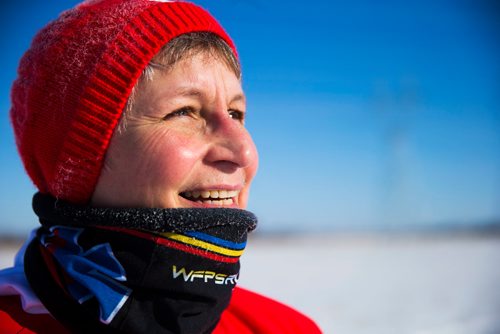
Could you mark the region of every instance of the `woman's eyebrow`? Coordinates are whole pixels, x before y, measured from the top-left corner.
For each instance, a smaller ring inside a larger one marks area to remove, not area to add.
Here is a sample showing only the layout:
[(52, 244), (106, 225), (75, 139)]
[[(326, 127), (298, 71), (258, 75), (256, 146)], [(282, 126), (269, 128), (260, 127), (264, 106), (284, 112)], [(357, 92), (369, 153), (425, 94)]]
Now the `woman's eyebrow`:
[(242, 93), (238, 93), (240, 94), (236, 94), (231, 100), (230, 103), (241, 102), (245, 103), (246, 102), (246, 98), (244, 94)]
[[(174, 91), (174, 96), (189, 97), (197, 98), (201, 99), (205, 97), (205, 95), (203, 91), (196, 88), (188, 87), (180, 87)], [(244, 94), (242, 93), (237, 93), (231, 98), (230, 103), (241, 102), (245, 103), (246, 102), (246, 98)]]

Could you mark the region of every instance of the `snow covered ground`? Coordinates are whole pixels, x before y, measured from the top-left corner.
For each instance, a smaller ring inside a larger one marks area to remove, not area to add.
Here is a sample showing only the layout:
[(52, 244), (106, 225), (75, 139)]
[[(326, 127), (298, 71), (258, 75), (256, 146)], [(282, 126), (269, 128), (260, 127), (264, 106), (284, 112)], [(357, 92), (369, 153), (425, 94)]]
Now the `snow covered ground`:
[[(298, 236), (257, 236), (251, 239), (242, 260), (241, 285), (285, 302), (308, 314), (319, 323), (325, 333), (346, 334), (380, 333), (387, 334), (403, 334), (407, 333), (424, 334), (500, 334), (500, 237), (456, 236), (439, 234), (432, 236), (388, 235), (331, 235), (302, 237)], [(0, 267), (8, 267), (15, 252), (13, 247), (0, 247)]]
[(395, 236), (374, 235), (370, 236), (344, 236), (265, 238), (252, 240), (242, 260), (242, 270), (240, 284), (281, 300), (305, 312), (315, 319), (326, 333), (347, 334), (375, 333), (456, 334), (489, 334), (500, 333), (500, 238), (489, 238), (474, 236)]

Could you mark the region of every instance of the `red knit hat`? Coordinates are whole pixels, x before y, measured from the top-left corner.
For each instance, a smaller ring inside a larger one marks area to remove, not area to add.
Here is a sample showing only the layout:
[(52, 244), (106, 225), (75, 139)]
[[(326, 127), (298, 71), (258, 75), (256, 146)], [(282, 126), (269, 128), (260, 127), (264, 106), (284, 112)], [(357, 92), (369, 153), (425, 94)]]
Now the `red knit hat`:
[(90, 200), (102, 168), (105, 152), (133, 87), (147, 64), (163, 45), (181, 34), (198, 31), (212, 32), (223, 38), (237, 55), (232, 41), (213, 17), (199, 6), (185, 2), (150, 0), (89, 0), (68, 11), (62, 13), (58, 19), (50, 23), (36, 35), (30, 48), (22, 58), (18, 71), (18, 77), (12, 86), (12, 106), (10, 112), (18, 149), (28, 174), (41, 192), (76, 203), (85, 203)]

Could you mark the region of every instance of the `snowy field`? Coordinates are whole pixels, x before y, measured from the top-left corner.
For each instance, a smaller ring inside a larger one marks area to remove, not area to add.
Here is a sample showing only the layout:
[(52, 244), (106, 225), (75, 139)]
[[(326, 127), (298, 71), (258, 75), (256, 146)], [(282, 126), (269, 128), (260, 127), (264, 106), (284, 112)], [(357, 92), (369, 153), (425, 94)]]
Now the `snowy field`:
[[(500, 237), (493, 237), (437, 235), (433, 236), (385, 235), (346, 236), (334, 235), (333, 236), (283, 237), (273, 236), (252, 238), (242, 259), (241, 285), (285, 302), (308, 314), (317, 321), (325, 333), (346, 334), (397, 334), (500, 334)], [(15, 250), (4, 245), (0, 250), (0, 267), (9, 266)]]
[(301, 238), (263, 238), (252, 240), (242, 260), (241, 285), (251, 288), (288, 303), (305, 312), (315, 319), (326, 333), (345, 334), (371, 333), (396, 334), (500, 334), (500, 238), (488, 238), (473, 236), (378, 236), (332, 236)]

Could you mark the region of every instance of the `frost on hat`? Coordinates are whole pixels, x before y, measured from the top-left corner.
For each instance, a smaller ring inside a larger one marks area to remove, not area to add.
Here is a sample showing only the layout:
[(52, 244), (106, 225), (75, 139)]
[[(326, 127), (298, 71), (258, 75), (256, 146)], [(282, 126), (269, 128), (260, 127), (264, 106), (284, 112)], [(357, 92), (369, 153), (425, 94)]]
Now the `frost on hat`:
[(109, 142), (133, 87), (148, 62), (167, 42), (181, 34), (198, 31), (212, 32), (223, 38), (236, 54), (233, 43), (216, 20), (202, 8), (188, 2), (137, 0), (90, 0), (62, 13), (59, 18), (50, 23), (36, 35), (30, 48), (21, 59), (18, 71), (18, 76), (13, 85), (11, 94), (12, 104), (10, 112), (18, 149), (27, 172), (40, 191), (74, 203), (85, 203), (89, 201), (97, 182)]

